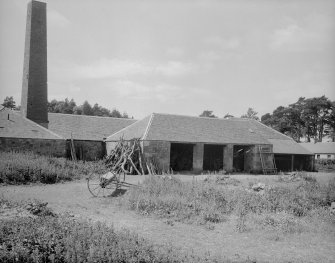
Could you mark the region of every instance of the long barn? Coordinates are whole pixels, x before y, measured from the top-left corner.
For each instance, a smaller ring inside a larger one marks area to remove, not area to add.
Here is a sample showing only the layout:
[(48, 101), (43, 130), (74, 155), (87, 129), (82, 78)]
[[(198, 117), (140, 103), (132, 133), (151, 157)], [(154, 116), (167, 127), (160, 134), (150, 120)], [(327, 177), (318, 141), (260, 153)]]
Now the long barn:
[(140, 138), (144, 156), (149, 159), (153, 157), (162, 170), (187, 171), (198, 172), (206, 170), (210, 171), (219, 170), (254, 173), (282, 171), (301, 170), (313, 170), (313, 154), (302, 147), (292, 139), (270, 128), (255, 120), (238, 118), (225, 119), (196, 117), (154, 113), (134, 123), (106, 138), (107, 154), (111, 151), (120, 138), (130, 141), (135, 138)]

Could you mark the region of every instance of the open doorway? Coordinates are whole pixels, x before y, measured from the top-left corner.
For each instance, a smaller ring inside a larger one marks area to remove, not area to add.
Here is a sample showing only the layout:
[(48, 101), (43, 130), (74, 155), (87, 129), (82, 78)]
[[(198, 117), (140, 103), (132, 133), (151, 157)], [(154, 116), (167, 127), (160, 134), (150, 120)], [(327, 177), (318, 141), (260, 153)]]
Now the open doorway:
[(246, 153), (248, 153), (250, 150), (250, 146), (244, 145), (234, 145), (233, 150), (233, 165), (234, 171), (239, 172), (243, 172), (247, 169), (245, 169), (245, 165)]
[(174, 171), (188, 171), (192, 170), (193, 164), (193, 149), (194, 145), (192, 144), (175, 143), (171, 143), (170, 158), (170, 168)]
[(203, 170), (210, 171), (218, 171), (223, 169), (223, 145), (219, 145), (205, 144), (204, 147), (203, 167)]

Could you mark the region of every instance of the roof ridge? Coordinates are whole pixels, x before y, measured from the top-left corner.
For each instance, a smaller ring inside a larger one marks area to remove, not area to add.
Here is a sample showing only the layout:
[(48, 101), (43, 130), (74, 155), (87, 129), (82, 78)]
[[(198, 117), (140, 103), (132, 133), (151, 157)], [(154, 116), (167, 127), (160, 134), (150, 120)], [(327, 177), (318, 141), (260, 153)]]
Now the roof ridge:
[(152, 113), (151, 115), (148, 123), (143, 136), (142, 139), (143, 140), (145, 140), (147, 136), (149, 129), (151, 126), (153, 118), (155, 113)]
[(87, 118), (87, 117), (94, 118), (107, 118), (111, 119), (126, 120), (137, 121), (139, 120), (128, 118), (121, 118), (105, 116), (101, 116), (87, 115), (71, 114), (66, 113), (62, 113), (48, 112), (48, 114), (63, 115), (71, 116), (75, 116)]
[(138, 120), (129, 125), (114, 133), (108, 136), (105, 141), (109, 141), (107, 140), (108, 138), (109, 137), (116, 135), (121, 132), (122, 132), (126, 129), (142, 121), (147, 117), (149, 116), (146, 116), (146, 117), (140, 120)]
[[(291, 140), (295, 141), (294, 139), (280, 132), (275, 129), (268, 126), (264, 124), (260, 121), (256, 121), (257, 120), (249, 119), (255, 121), (260, 124), (268, 129), (270, 129), (274, 131), (274, 132), (286, 137)], [(272, 139), (271, 137), (270, 139)]]
[(18, 113), (14, 111), (12, 111), (12, 113), (21, 117), (25, 120), (40, 128), (45, 131), (59, 138), (60, 139), (65, 139), (65, 138), (57, 134), (46, 128), (31, 120), (25, 117), (21, 114)]
[(216, 118), (210, 117), (205, 117), (195, 116), (179, 114), (165, 113), (153, 113), (151, 114), (161, 115), (176, 116), (183, 117), (187, 117), (201, 119), (217, 120), (230, 121), (246, 121), (249, 119), (245, 118), (241, 118), (235, 117), (227, 119), (228, 118), (224, 118), (214, 117)]

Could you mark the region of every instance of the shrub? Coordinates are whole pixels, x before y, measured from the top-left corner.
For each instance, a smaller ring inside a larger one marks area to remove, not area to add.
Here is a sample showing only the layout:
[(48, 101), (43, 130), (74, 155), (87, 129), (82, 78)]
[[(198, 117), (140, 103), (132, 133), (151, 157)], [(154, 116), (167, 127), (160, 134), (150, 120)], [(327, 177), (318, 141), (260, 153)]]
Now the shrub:
[(105, 172), (105, 167), (102, 161), (92, 162), (75, 162), (62, 158), (42, 156), (28, 152), (1, 152), (0, 157), (0, 183), (15, 184), (22, 184), (30, 182), (39, 182), (48, 184), (82, 178), (83, 175), (87, 175), (91, 172)]
[(335, 159), (318, 159), (316, 160), (315, 161), (315, 168), (318, 172), (318, 170), (327, 171), (334, 171), (335, 169)]
[(0, 262), (144, 262), (220, 262), (212, 257), (201, 258), (193, 254), (185, 254), (176, 248), (165, 246), (160, 247), (152, 245), (146, 240), (126, 230), (118, 231), (101, 223), (91, 224), (84, 222), (80, 222), (64, 218), (44, 217), (36, 218), (19, 218), (15, 220), (4, 220), (0, 221)]

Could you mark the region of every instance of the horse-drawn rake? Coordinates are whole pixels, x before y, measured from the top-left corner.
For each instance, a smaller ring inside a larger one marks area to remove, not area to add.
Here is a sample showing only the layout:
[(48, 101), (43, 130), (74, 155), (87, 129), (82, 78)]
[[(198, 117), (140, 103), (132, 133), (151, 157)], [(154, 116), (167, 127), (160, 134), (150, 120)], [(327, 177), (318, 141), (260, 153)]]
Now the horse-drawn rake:
[(133, 184), (125, 182), (125, 174), (118, 174), (110, 172), (109, 172), (105, 174), (96, 174), (94, 173), (87, 177), (87, 183), (88, 189), (91, 194), (96, 197), (101, 197), (116, 196), (120, 194), (122, 194), (122, 192), (126, 191), (126, 188), (128, 188), (132, 186), (138, 186)]

